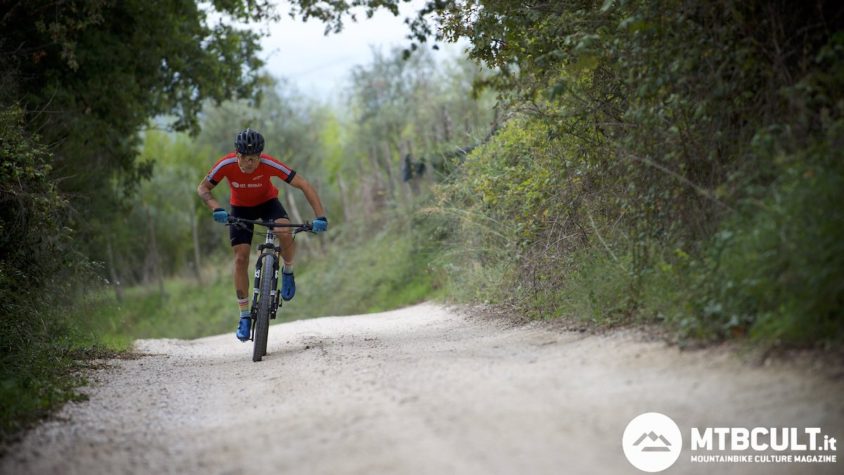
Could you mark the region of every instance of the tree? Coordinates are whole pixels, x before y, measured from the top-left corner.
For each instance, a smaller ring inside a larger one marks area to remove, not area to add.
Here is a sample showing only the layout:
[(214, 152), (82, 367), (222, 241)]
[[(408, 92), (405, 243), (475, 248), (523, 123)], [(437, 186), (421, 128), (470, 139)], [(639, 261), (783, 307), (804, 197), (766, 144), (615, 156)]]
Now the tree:
[(201, 5), (191, 0), (169, 0), (150, 2), (143, 0), (30, 0), (5, 2), (0, 10), (0, 26), (4, 33), (0, 41), (0, 85), (0, 106), (19, 104), (24, 111), (25, 128), (38, 132), (53, 154), (51, 178), (58, 184), (59, 191), (70, 199), (76, 223), (83, 235), (93, 236), (95, 227), (87, 225), (97, 219), (108, 222), (109, 216), (121, 211), (121, 198), (131, 196), (131, 190), (150, 170), (149, 164), (137, 163), (138, 133), (152, 116), (166, 115), (172, 118), (169, 128), (197, 132), (197, 115), (204, 100), (220, 101), (230, 97), (255, 97), (261, 61), (257, 58), (259, 33), (249, 26), (274, 15), (268, 2), (217, 0)]
[(359, 196), (354, 200), (364, 204), (363, 215), (368, 219), (373, 217), (376, 210), (409, 203), (413, 188), (403, 184), (402, 168), (407, 157), (412, 166), (431, 165), (442, 171), (443, 163), (452, 152), (475, 144), (488, 135), (494, 114), (490, 95), (472, 96), (473, 81), (485, 73), (482, 69), (462, 58), (455, 58), (439, 64), (428, 51), (421, 51), (406, 60), (400, 49), (386, 54), (374, 50), (372, 63), (353, 69), (347, 96), (350, 117), (347, 121), (348, 134), (344, 148), (348, 151), (351, 159), (344, 162), (344, 176), (357, 178)]

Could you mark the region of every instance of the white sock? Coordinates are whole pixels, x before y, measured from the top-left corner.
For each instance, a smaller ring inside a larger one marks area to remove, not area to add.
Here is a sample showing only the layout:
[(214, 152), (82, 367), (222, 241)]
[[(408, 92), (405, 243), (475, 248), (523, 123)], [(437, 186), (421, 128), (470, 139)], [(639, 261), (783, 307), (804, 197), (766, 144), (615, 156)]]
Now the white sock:
[(292, 274), (293, 272), (293, 265), (291, 264), (284, 264), (283, 267), (282, 271), (283, 273)]

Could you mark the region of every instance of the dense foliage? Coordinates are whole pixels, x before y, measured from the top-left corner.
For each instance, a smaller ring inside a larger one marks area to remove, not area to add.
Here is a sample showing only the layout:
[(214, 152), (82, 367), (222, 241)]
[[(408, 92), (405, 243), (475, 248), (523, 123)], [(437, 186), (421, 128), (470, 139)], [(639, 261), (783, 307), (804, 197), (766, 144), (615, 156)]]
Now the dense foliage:
[(138, 183), (151, 172), (150, 164), (137, 162), (140, 131), (153, 116), (166, 114), (172, 128), (196, 131), (198, 111), (205, 100), (219, 101), (232, 97), (253, 97), (259, 80), (258, 33), (250, 25), (273, 15), (267, 2), (216, 0), (199, 5), (196, 1), (36, 0), (1, 2), (0, 7), (0, 154), (0, 229), (2, 233), (0, 259), (0, 338), (2, 342), (2, 429), (4, 433), (12, 416), (22, 421), (67, 398), (68, 330), (58, 322), (61, 310), (56, 304), (59, 298), (68, 298), (74, 283), (91, 282), (90, 263), (107, 261), (109, 227), (133, 210)]
[(0, 149), (3, 159), (0, 165), (0, 285), (0, 387), (0, 405), (3, 409), (0, 421), (0, 436), (16, 426), (17, 421), (9, 418), (42, 413), (58, 402), (62, 402), (72, 395), (72, 381), (67, 380), (67, 362), (61, 359), (67, 350), (64, 324), (43, 312), (50, 307), (68, 304), (67, 294), (75, 273), (87, 270), (85, 264), (72, 249), (72, 231), (67, 228), (68, 203), (59, 194), (50, 179), (50, 154), (35, 136), (28, 133), (23, 126), (23, 113), (19, 108), (11, 107), (0, 112)]
[(770, 341), (807, 343), (840, 338), (844, 325), (844, 266), (840, 256), (844, 222), (837, 203), (844, 202), (840, 154), (842, 109), (842, 49), (844, 10), (836, 3), (753, 2), (615, 1), (565, 1), (528, 4), (493, 1), (450, 2), (440, 10), (441, 37), (470, 37), (473, 57), (498, 69), (489, 83), (500, 89), (524, 117), (471, 157), (457, 182), (442, 191), (445, 203), (504, 224), (513, 219), (518, 228), (503, 241), (495, 234), (475, 247), (486, 250), (510, 246), (510, 279), (521, 283), (511, 299), (542, 314), (573, 313), (601, 320), (635, 317), (668, 320), (686, 335), (717, 337), (753, 334)]
[(174, 0), (159, 2), (98, 0), (49, 2), (45, 1), (6, 2), (0, 12), (0, 27), (5, 32), (0, 40), (1, 104), (5, 107), (15, 104), (23, 110), (27, 129), (37, 131), (52, 153), (50, 177), (72, 204), (74, 225), (91, 246), (83, 251), (98, 258), (101, 241), (97, 238), (115, 213), (125, 212), (123, 207), (140, 178), (149, 175), (150, 164), (137, 162), (138, 132), (155, 115), (168, 114), (173, 128), (197, 130), (197, 114), (204, 100), (252, 96), (259, 78), (258, 33), (249, 28), (232, 26), (230, 21), (211, 22), (209, 14), (249, 23), (265, 19), (270, 13), (266, 5), (248, 8), (244, 2), (216, 1), (203, 10), (194, 1)]

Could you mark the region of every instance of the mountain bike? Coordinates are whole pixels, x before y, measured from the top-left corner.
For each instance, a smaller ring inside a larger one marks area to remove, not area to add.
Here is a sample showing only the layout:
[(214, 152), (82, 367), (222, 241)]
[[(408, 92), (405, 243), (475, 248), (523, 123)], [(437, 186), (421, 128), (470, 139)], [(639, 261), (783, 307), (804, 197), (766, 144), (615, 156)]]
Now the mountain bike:
[(243, 226), (247, 224), (259, 225), (267, 228), (266, 233), (257, 233), (265, 235), (265, 242), (259, 246), (254, 278), (253, 295), (250, 314), (252, 322), (250, 340), (254, 341), (252, 362), (260, 362), (267, 353), (267, 345), (269, 321), (276, 318), (277, 311), (282, 305), (282, 299), (278, 290), (279, 272), (279, 264), (281, 260), (281, 248), (273, 231), (274, 228), (295, 228), (293, 232), (294, 237), (298, 233), (312, 230), (311, 223), (298, 224), (280, 223), (244, 219), (229, 216), (228, 224), (232, 226)]

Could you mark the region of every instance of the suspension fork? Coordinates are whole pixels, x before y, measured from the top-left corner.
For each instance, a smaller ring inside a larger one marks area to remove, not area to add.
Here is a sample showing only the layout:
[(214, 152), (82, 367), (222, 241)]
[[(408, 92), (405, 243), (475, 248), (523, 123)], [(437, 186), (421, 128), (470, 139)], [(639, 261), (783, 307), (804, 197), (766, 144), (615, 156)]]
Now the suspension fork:
[[(279, 296), (278, 285), (281, 255), (281, 247), (276, 245), (272, 234), (268, 234), (264, 244), (260, 245), (258, 249), (260, 253), (259, 257), (256, 263), (256, 267), (254, 276), (252, 305), (250, 314), (253, 321), (257, 318), (256, 314), (257, 313), (261, 274), (266, 256), (271, 255), (275, 257), (273, 264), (272, 273), (269, 277), (272, 279), (271, 294), (267, 298), (272, 298), (272, 317), (274, 320), (279, 303)], [(254, 324), (252, 327), (254, 332)], [(260, 297), (265, 298), (265, 296)]]
[[(256, 314), (258, 306), (258, 300), (260, 285), (260, 278), (264, 260), (262, 253), (259, 257), (256, 263), (256, 267), (254, 275), (253, 290), (253, 297), (251, 306), (251, 310), (250, 314), (253, 321), (256, 319)], [(254, 324), (253, 326), (253, 332), (254, 330)]]

